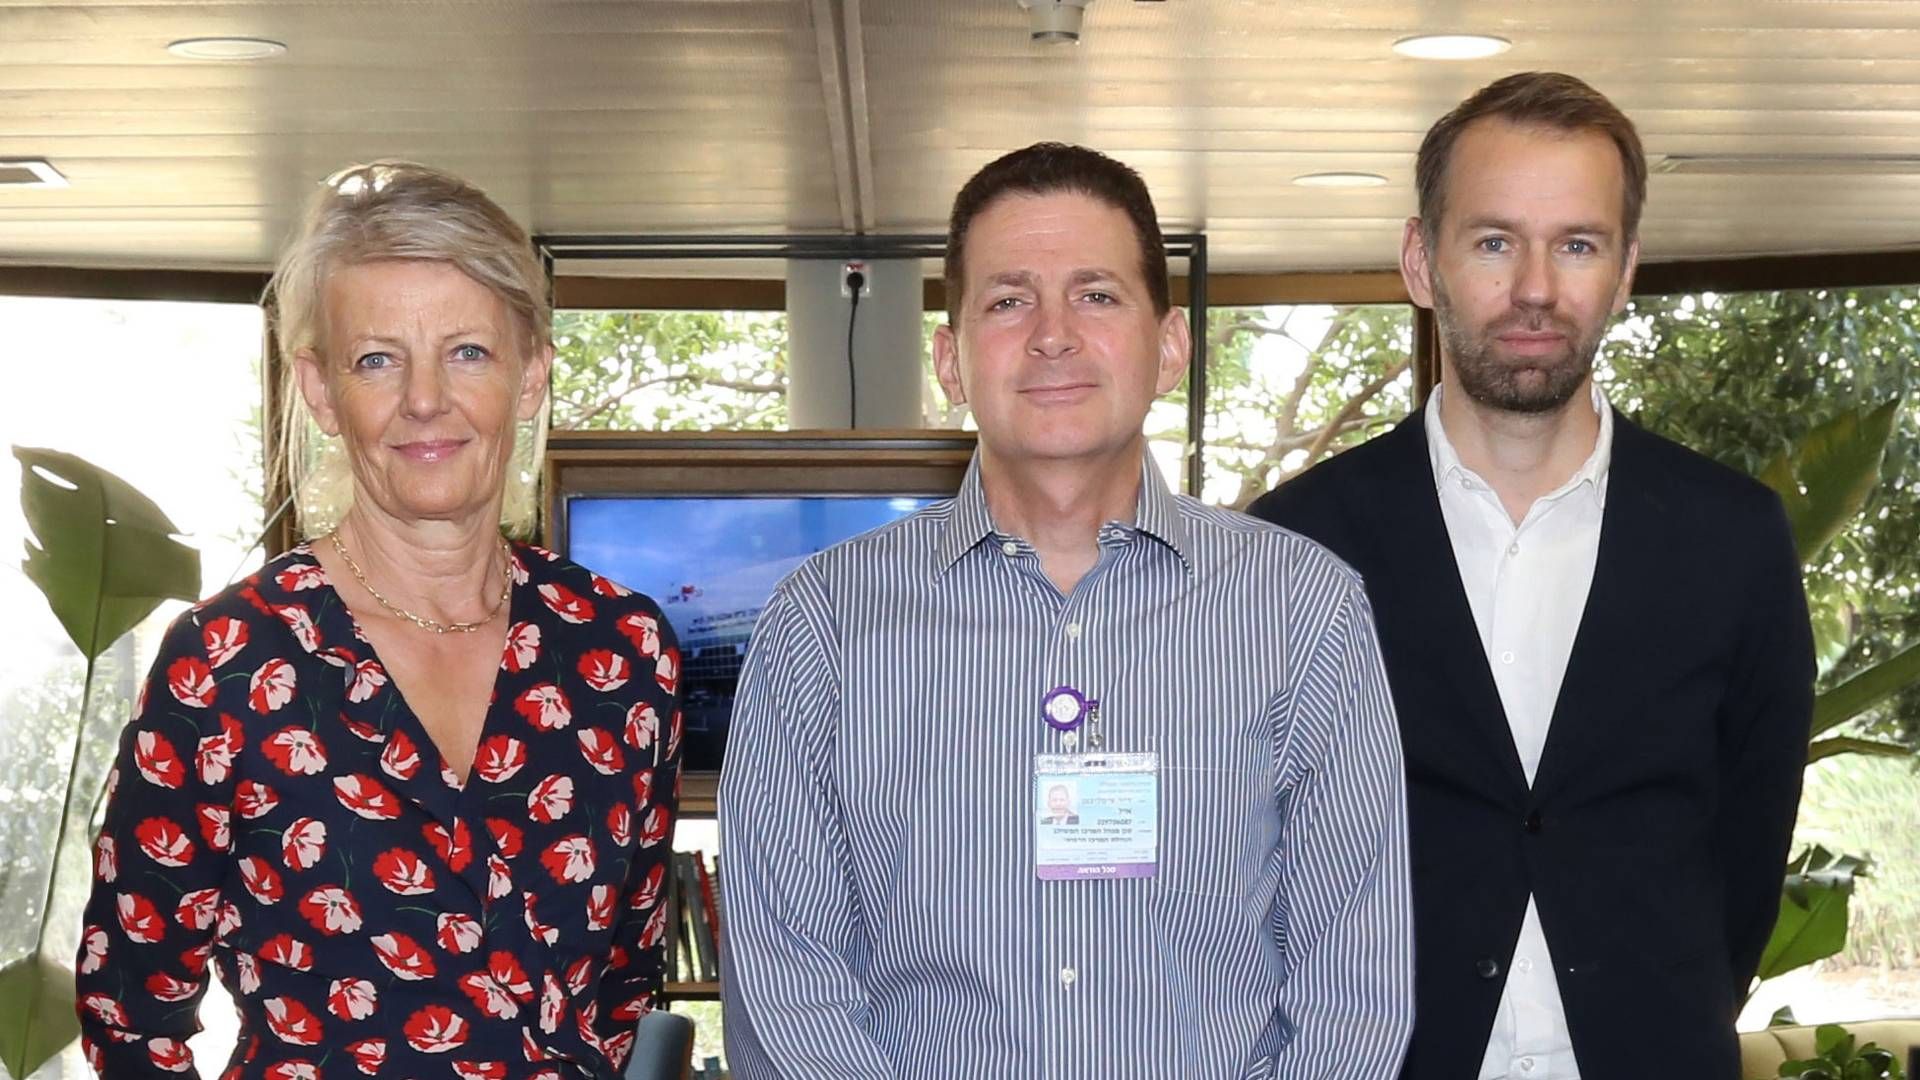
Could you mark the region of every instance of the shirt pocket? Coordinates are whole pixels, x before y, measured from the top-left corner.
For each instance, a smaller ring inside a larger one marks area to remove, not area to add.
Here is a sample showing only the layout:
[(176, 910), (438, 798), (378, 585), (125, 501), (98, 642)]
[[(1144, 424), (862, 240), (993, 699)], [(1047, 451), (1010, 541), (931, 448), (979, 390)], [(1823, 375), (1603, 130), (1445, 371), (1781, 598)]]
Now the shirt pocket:
[(1272, 806), (1271, 777), (1265, 768), (1163, 768), (1160, 814), (1159, 879), (1161, 889), (1180, 894), (1221, 897), (1242, 897), (1251, 894), (1277, 838), (1277, 820)]

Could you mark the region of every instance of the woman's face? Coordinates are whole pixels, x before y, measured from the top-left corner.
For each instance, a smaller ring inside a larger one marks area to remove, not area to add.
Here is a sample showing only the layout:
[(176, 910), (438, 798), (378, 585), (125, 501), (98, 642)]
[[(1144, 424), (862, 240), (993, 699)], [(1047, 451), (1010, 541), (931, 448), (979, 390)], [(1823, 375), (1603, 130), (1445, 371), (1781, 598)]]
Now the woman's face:
[(455, 520), (496, 513), (512, 448), (515, 421), (534, 418), (545, 394), (552, 347), (543, 344), (529, 355), (528, 334), (503, 299), (450, 264), (415, 260), (386, 260), (339, 267), (325, 282), (319, 350), (300, 350), (295, 358), (301, 391), (322, 430), (342, 438), (355, 478), (357, 500), (402, 521)]

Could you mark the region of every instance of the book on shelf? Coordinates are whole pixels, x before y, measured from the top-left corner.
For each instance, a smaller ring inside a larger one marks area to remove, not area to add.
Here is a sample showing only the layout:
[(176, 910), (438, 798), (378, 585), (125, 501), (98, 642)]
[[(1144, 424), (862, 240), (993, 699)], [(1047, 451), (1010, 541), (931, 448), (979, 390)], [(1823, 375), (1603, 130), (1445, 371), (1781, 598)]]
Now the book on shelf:
[(710, 870), (705, 857), (697, 852), (675, 852), (671, 854), (664, 886), (667, 906), (665, 945), (665, 980), (670, 983), (715, 982), (719, 981), (720, 913), (716, 866)]

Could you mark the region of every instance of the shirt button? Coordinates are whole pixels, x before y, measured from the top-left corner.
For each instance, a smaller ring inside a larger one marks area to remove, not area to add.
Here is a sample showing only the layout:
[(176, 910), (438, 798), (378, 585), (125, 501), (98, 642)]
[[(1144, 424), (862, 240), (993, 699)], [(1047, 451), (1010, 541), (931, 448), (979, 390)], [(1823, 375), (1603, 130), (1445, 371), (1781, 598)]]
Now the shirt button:
[(1059, 981), (1063, 987), (1070, 987), (1076, 982), (1078, 977), (1076, 969), (1070, 966), (1060, 968), (1059, 977)]
[(1521, 974), (1526, 974), (1530, 973), (1533, 967), (1532, 961), (1526, 957), (1521, 957), (1514, 962), (1514, 970)]
[(1529, 813), (1523, 821), (1523, 830), (1529, 834), (1538, 834), (1544, 825), (1540, 814), (1537, 810)]
[(1521, 1058), (1519, 1062), (1520, 1069), (1524, 1072), (1531, 1072), (1535, 1069), (1536, 1062), (1534, 1058), (1529, 1056)]
[(1513, 542), (1507, 549), (1507, 554), (1510, 556), (1517, 556), (1520, 548), (1517, 542)]
[(1002, 543), (1001, 549), (1006, 556), (1013, 556), (1018, 554), (1018, 545), (1015, 541), (1009, 540)]
[(1503, 664), (1511, 664), (1515, 662), (1515, 652), (1508, 650), (1500, 653), (1500, 658)]
[(1061, 735), (1061, 745), (1064, 750), (1071, 752), (1077, 747), (1079, 741), (1077, 733), (1069, 730)]
[(1067, 636), (1070, 640), (1076, 641), (1081, 637), (1082, 631), (1082, 626), (1077, 621), (1066, 625), (1064, 629)]
[(1477, 974), (1484, 979), (1491, 980), (1498, 977), (1501, 972), (1501, 963), (1496, 959), (1489, 957), (1478, 961), (1475, 966)]

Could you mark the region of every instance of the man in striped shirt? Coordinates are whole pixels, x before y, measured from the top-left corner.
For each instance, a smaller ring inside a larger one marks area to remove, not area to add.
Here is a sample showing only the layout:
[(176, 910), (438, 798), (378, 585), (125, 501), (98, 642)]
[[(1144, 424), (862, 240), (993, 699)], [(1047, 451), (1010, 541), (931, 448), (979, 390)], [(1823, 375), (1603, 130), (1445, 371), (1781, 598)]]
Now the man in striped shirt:
[[(737, 697), (719, 811), (729, 864), (724, 988), (730, 1068), (740, 1078), (1389, 1078), (1397, 1072), (1412, 1018), (1405, 802), (1394, 714), (1360, 578), (1324, 550), (1292, 533), (1170, 493), (1147, 450), (1141, 427), (1152, 401), (1178, 384), (1189, 360), (1188, 324), (1170, 302), (1164, 249), (1146, 186), (1130, 168), (1085, 148), (1040, 143), (992, 162), (960, 191), (951, 217), (946, 275), (950, 319), (935, 338), (936, 371), (949, 396), (974, 410), (980, 449), (957, 497), (812, 557), (779, 586), (758, 624)], [(1052, 811), (1062, 785), (1075, 813)]]

